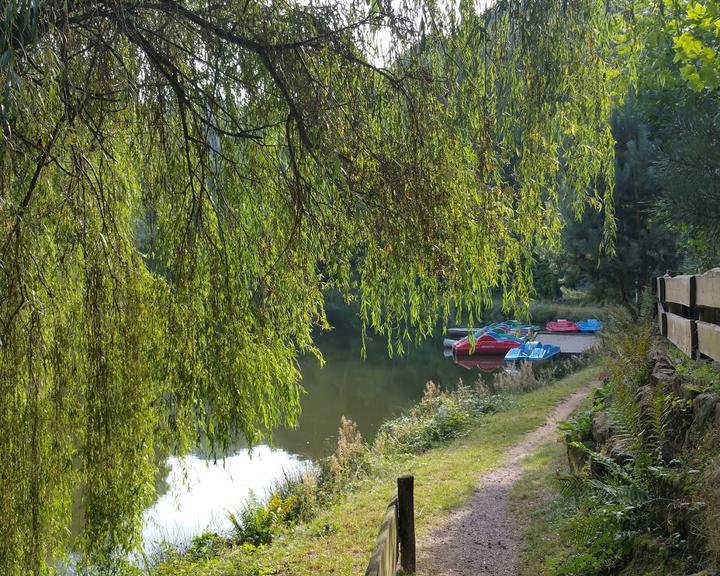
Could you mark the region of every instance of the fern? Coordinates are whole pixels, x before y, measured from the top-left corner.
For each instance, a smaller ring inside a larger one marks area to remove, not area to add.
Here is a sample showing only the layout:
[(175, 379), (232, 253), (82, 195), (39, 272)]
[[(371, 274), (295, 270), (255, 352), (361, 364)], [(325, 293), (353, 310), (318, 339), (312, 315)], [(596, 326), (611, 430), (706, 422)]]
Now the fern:
[[(720, 525), (716, 515), (706, 513), (706, 496), (698, 497), (703, 480), (701, 467), (692, 457), (700, 452), (686, 444), (678, 456), (669, 456), (666, 449), (670, 447), (676, 449), (683, 440), (683, 427), (687, 426), (687, 412), (691, 402), (667, 391), (651, 377), (654, 366), (654, 327), (649, 314), (652, 308), (644, 302), (637, 321), (624, 312), (615, 311), (606, 336), (610, 376), (605, 387), (594, 395), (593, 411), (607, 411), (612, 420), (612, 436), (608, 445), (594, 451), (568, 434), (568, 446), (585, 451), (588, 457), (587, 464), (579, 474), (558, 478), (561, 495), (574, 498), (577, 511), (568, 528), (568, 540), (575, 542), (578, 551), (552, 568), (555, 576), (593, 576), (618, 573), (642, 543), (641, 534), (651, 545), (654, 552), (660, 546), (685, 566), (701, 569), (701, 546), (720, 558), (720, 540), (715, 535), (716, 530), (700, 529), (701, 521), (714, 528)], [(704, 481), (706, 494), (719, 501), (713, 482)], [(578, 427), (580, 421), (563, 426), (567, 433)]]
[(587, 479), (577, 474), (570, 474), (568, 475), (563, 475), (558, 477), (559, 491), (563, 497), (581, 499), (587, 495), (588, 491)]

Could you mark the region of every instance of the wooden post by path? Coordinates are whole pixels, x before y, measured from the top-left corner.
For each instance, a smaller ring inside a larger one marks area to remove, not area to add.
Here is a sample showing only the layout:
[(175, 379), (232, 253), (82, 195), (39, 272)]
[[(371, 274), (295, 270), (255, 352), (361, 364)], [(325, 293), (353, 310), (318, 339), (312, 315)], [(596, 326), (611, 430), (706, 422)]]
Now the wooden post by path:
[(400, 562), (402, 571), (406, 573), (415, 573), (416, 569), (415, 523), (414, 520), (414, 480), (413, 476), (404, 476), (397, 479), (398, 493), (398, 537), (400, 552)]

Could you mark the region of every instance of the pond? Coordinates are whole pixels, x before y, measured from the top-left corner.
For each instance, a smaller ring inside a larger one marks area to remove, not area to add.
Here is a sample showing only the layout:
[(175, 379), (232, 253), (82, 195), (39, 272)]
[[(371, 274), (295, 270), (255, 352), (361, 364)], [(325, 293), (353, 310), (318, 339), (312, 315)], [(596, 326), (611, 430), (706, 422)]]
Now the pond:
[(431, 380), (445, 387), (454, 387), (461, 377), (466, 384), (472, 384), (478, 376), (478, 370), (457, 365), (443, 355), (442, 338), (440, 334), (408, 350), (403, 357), (388, 358), (385, 338), (371, 337), (367, 343), (367, 358), (361, 359), (360, 331), (355, 322), (338, 321), (333, 330), (318, 336), (316, 341), (326, 362), (322, 368), (314, 357), (302, 358), (301, 365), (305, 394), (302, 398), (302, 414), (297, 428), (276, 430), (272, 448), (266, 445), (257, 446), (250, 454), (241, 441), (231, 449), (224, 460), (215, 462), (198, 454), (192, 454), (184, 459), (170, 458), (166, 464), (167, 473), (159, 486), (159, 498), (145, 514), (144, 542), (146, 550), (151, 550), (162, 540), (182, 545), (207, 529), (223, 532), (231, 528), (227, 512), (236, 512), (252, 493), (261, 499), (284, 472), (295, 470), (331, 453), (334, 448), (341, 416), (353, 419), (366, 440), (371, 440), (381, 424), (419, 401), (427, 381)]

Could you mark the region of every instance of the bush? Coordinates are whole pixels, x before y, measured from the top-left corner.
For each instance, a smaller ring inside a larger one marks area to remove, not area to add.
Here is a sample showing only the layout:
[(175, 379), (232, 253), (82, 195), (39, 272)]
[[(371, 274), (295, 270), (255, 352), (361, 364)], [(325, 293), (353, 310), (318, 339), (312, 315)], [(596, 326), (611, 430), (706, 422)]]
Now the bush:
[(313, 467), (308, 467), (303, 470), (291, 473), (285, 471), (282, 478), (275, 482), (268, 499), (267, 505), (284, 524), (295, 524), (310, 519), (314, 514), (318, 502), (319, 492), (319, 479), (317, 470)]
[(558, 428), (565, 433), (568, 441), (581, 442), (591, 436), (593, 411), (591, 410), (587, 410), (566, 421), (559, 423)]
[(593, 576), (603, 574), (613, 574), (617, 573), (615, 569), (624, 557), (630, 552), (631, 544), (627, 534), (624, 530), (624, 516), (625, 510), (620, 506), (607, 506), (596, 512), (588, 511), (586, 515), (578, 515), (565, 531), (564, 536), (582, 550), (561, 562), (554, 565), (552, 572), (553, 576)]
[(194, 538), (186, 552), (187, 557), (194, 561), (211, 558), (217, 555), (221, 549), (227, 545), (227, 539), (220, 535), (214, 532), (207, 531)]
[(378, 433), (375, 444), (375, 450), (381, 453), (389, 452), (421, 453), (438, 444), (459, 436), (467, 431), (472, 423), (484, 414), (500, 411), (509, 407), (509, 398), (501, 395), (489, 395), (483, 386), (477, 386), (475, 391), (460, 382), (456, 390), (449, 392), (443, 391), (432, 382), (428, 382), (422, 401), (403, 416), (383, 424)]

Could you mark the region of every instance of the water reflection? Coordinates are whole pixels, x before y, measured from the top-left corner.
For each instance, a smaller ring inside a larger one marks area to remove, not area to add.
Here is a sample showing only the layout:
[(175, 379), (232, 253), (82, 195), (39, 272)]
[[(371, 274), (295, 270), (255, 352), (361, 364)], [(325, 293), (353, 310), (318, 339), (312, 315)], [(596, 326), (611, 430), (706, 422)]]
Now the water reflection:
[(167, 490), (145, 514), (144, 542), (147, 548), (157, 541), (186, 542), (207, 529), (222, 531), (228, 529), (227, 511), (239, 509), (252, 489), (261, 498), (283, 473), (328, 455), (333, 451), (340, 419), (343, 415), (355, 421), (366, 440), (371, 440), (382, 422), (397, 415), (420, 400), (426, 381), (432, 380), (446, 388), (454, 387), (460, 378), (471, 385), (480, 373), (475, 366), (458, 365), (443, 355), (442, 335), (410, 348), (403, 357), (388, 358), (385, 340), (376, 337), (367, 341), (367, 359), (361, 360), (359, 330), (342, 325), (316, 339), (327, 363), (321, 368), (316, 358), (301, 359), (303, 385), (307, 392), (302, 398), (302, 413), (297, 429), (275, 431), (272, 450), (267, 446), (258, 447), (251, 458), (239, 439), (224, 462), (213, 463), (196, 454), (186, 457), (184, 468), (181, 459), (172, 458), (168, 461)]
[(506, 366), (505, 357), (503, 356), (467, 356), (465, 357), (461, 357), (453, 358), (453, 361), (458, 365), (468, 370), (478, 370), (487, 374), (492, 374), (505, 367)]
[(326, 361), (322, 368), (315, 358), (305, 358), (301, 363), (303, 385), (307, 392), (302, 398), (302, 414), (297, 428), (293, 430), (278, 430), (275, 437), (278, 446), (297, 454), (314, 459), (328, 455), (333, 449), (341, 416), (345, 416), (355, 421), (364, 438), (370, 441), (383, 421), (398, 415), (421, 399), (426, 381), (432, 380), (445, 388), (454, 387), (460, 379), (471, 385), (477, 376), (477, 371), (470, 372), (443, 356), (442, 338), (435, 338), (409, 348), (403, 357), (388, 358), (385, 340), (377, 337), (367, 342), (367, 359), (360, 359), (360, 339), (348, 338), (347, 333), (334, 331), (317, 339)]
[(277, 478), (281, 478), (284, 471), (297, 471), (308, 464), (302, 459), (283, 450), (262, 445), (255, 448), (251, 455), (247, 449), (241, 449), (216, 462), (194, 455), (183, 458), (172, 457), (167, 460), (168, 473), (165, 482), (167, 489), (144, 515), (143, 541), (147, 550), (164, 541), (178, 544), (185, 543), (207, 529), (221, 533), (229, 531), (231, 525), (228, 519), (228, 512), (237, 512), (252, 492), (261, 498)]

